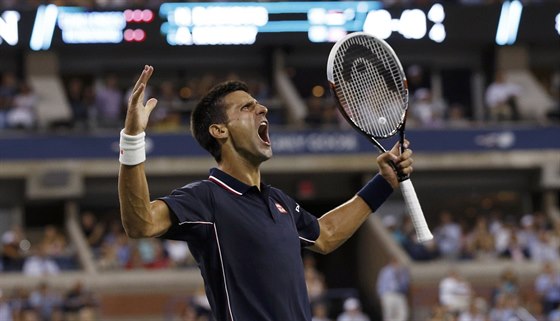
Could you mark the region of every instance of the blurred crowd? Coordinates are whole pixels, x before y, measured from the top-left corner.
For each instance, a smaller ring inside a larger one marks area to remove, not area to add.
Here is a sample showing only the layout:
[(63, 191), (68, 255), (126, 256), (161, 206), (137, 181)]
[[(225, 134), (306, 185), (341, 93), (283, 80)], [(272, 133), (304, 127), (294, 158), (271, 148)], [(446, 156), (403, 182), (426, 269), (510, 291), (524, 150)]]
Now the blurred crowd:
[(21, 272), (26, 275), (33, 276), (45, 276), (58, 274), (62, 271), (76, 270), (80, 268), (76, 255), (76, 250), (60, 227), (53, 225), (48, 225), (38, 232), (30, 233), (20, 226), (16, 225), (2, 234), (2, 246), (0, 267), (0, 271), (9, 272)]
[(172, 240), (148, 239), (130, 239), (125, 233), (119, 218), (114, 216), (108, 215), (104, 216), (90, 211), (85, 211), (81, 216), (81, 226), (88, 244), (92, 249), (97, 269), (101, 271), (140, 269), (159, 269), (193, 267), (195, 263), (186, 243)]
[[(132, 88), (132, 81), (136, 76), (124, 77), (114, 73), (107, 73), (97, 77), (92, 75), (67, 77), (64, 81), (65, 94), (68, 102), (71, 114), (70, 119), (61, 119), (48, 124), (48, 129), (60, 129), (93, 130), (107, 128), (120, 128), (123, 123), (128, 101)], [(187, 79), (172, 79), (159, 82), (153, 82), (146, 90), (145, 100), (152, 97), (158, 98), (158, 106), (150, 118), (150, 126), (155, 130), (170, 131), (189, 126), (190, 114), (196, 103), (213, 85), (221, 81), (239, 79), (238, 75), (234, 73), (219, 75), (209, 73)], [(4, 72), (0, 77), (0, 129), (25, 130), (32, 131), (38, 129), (39, 123), (37, 108), (38, 98), (36, 93), (29, 83), (19, 78), (12, 72)], [(271, 97), (267, 84), (256, 75), (242, 79), (247, 83), (255, 97), (265, 103)], [(274, 113), (273, 105), (271, 123), (283, 123), (282, 115)]]
[[(11, 72), (5, 72), (0, 75), (0, 130), (20, 130), (33, 131), (42, 126), (49, 130), (66, 129), (81, 130), (114, 129), (122, 126), (131, 89), (131, 79), (135, 79), (135, 75), (126, 76), (115, 73), (107, 73), (99, 75), (73, 76), (63, 77), (63, 83), (71, 117), (41, 125), (37, 108), (39, 98), (30, 83)], [(242, 80), (247, 82), (254, 97), (269, 108), (268, 118), (272, 125), (297, 125), (289, 116), (289, 112), (274, 91), (270, 83), (261, 76), (250, 74), (239, 75), (231, 72), (226, 74), (207, 73), (185, 79), (169, 78), (162, 80), (154, 80), (147, 89), (145, 99), (152, 97), (158, 98), (158, 106), (150, 118), (150, 128), (157, 131), (175, 131), (189, 127), (190, 113), (199, 99), (213, 85), (224, 80)], [(481, 122), (474, 119), (472, 108), (454, 98), (448, 102), (441, 98), (436, 98), (425, 78), (416, 81), (416, 68), (409, 68), (410, 110), (406, 124), (410, 128), (465, 128)], [(317, 84), (309, 88), (298, 88), (307, 109), (303, 118), (299, 124), (311, 128), (347, 128), (348, 126), (339, 113), (326, 84)], [(522, 93), (519, 85), (506, 82), (499, 72), (488, 86), (485, 95), (485, 122), (514, 122), (527, 121), (520, 112), (516, 100)], [(560, 120), (560, 102), (558, 102), (558, 112), (543, 116), (541, 123)]]
[(94, 293), (85, 287), (83, 283), (78, 280), (69, 288), (62, 288), (52, 285), (47, 282), (41, 282), (35, 287), (29, 289), (22, 287), (14, 289), (11, 293), (7, 293), (0, 289), (0, 320), (5, 321), (92, 321), (97, 319), (97, 308), (99, 304), (98, 300)]
[(547, 321), (560, 321), (560, 274), (555, 263), (548, 261), (541, 264), (541, 270), (530, 286), (522, 286), (518, 275), (513, 268), (506, 268), (495, 282), (491, 282), (492, 288), (489, 295), (483, 295), (475, 291), (468, 278), (464, 277), (457, 269), (452, 268), (439, 282), (439, 304), (434, 306), (429, 321), (444, 321), (448, 320), (467, 321), (520, 321), (524, 320)]
[(451, 261), (470, 260), (489, 261), (503, 259), (515, 262), (535, 262), (560, 261), (560, 226), (557, 222), (553, 222), (546, 213), (538, 211), (524, 215), (520, 218), (505, 216), (499, 211), (494, 211), (487, 215), (478, 215), (467, 220), (464, 215), (456, 215), (448, 210), (441, 210), (439, 218), (433, 229), (434, 239), (430, 241), (422, 243), (417, 242), (416, 235), (410, 219), (405, 216), (402, 221), (391, 215), (387, 215), (383, 219), (385, 226), (389, 229), (397, 243), (401, 245), (414, 260), (423, 261), (442, 259)]
[[(537, 276), (526, 284), (521, 284), (519, 274), (511, 267), (505, 268), (496, 279), (488, 279), (488, 289), (481, 289), (477, 292), (470, 280), (461, 273), (457, 266), (452, 265), (445, 276), (438, 281), (437, 304), (433, 305), (429, 315), (425, 320), (435, 321), (560, 321), (560, 272), (556, 261), (545, 261), (540, 263), (541, 269)], [(408, 321), (412, 316), (409, 306), (408, 299), (411, 292), (408, 269), (393, 257), (382, 269), (378, 275), (377, 282), (377, 292), (380, 300), (383, 317), (383, 321)]]

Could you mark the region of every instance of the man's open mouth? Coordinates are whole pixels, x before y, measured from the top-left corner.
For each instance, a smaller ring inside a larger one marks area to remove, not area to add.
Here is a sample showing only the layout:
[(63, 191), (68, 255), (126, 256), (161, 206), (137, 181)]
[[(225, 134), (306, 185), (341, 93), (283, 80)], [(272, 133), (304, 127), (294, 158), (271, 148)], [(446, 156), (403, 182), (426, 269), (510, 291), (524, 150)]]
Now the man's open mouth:
[(259, 126), (258, 131), (258, 135), (261, 141), (267, 145), (271, 146), (269, 135), (268, 126), (268, 122), (266, 121), (262, 121)]

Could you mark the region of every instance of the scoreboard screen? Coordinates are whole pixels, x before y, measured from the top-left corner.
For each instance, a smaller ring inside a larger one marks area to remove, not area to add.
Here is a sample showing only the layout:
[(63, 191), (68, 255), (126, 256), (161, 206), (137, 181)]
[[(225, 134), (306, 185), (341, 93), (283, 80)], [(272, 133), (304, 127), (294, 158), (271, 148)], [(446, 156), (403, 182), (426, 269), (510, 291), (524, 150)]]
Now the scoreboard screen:
[(499, 5), (473, 6), (439, 3), (416, 7), (385, 7), (382, 1), (314, 1), (292, 2), (206, 2), (164, 3), (155, 8), (125, 8), (117, 10), (98, 10), (82, 7), (43, 5), (28, 11), (6, 9), (0, 12), (0, 50), (10, 47), (41, 51), (81, 45), (97, 45), (116, 46), (126, 44), (138, 46), (200, 46), (223, 45), (296, 44), (333, 43), (350, 32), (364, 31), (394, 42), (418, 42), (440, 44), (484, 45), (488, 44), (509, 45), (520, 43), (537, 43), (554, 47), (560, 45), (560, 3), (540, 3), (532, 5), (524, 5), (518, 0), (512, 0)]

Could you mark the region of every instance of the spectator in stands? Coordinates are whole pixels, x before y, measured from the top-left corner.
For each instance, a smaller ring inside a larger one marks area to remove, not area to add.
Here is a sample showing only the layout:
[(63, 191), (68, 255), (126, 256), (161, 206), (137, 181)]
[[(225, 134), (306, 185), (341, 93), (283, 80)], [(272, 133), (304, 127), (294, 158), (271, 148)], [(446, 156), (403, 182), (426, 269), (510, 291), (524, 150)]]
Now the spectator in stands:
[(466, 128), (471, 125), (468, 119), (465, 114), (466, 107), (459, 103), (451, 103), (448, 109), (445, 122), (448, 127), (455, 128)]
[(495, 304), (491, 307), (488, 315), (489, 321), (501, 321), (516, 320), (515, 316), (515, 312), (512, 305), (512, 296), (506, 294), (496, 297)]
[(388, 230), (396, 243), (402, 246), (404, 246), (405, 240), (406, 240), (406, 236), (403, 232), (398, 223), (398, 221), (395, 215), (390, 214), (386, 215), (382, 218), (383, 225), (388, 229)]
[[(119, 179), (118, 186), (122, 221), (129, 236), (135, 238), (158, 237), (187, 241), (199, 264), (215, 319), (225, 320), (234, 315), (239, 319), (311, 320), (311, 316), (305, 283), (301, 249), (308, 248), (322, 254), (330, 253), (351, 237), (358, 228), (398, 186), (397, 176), (390, 163), (394, 163), (406, 174), (412, 172), (411, 151), (407, 149), (400, 154), (398, 142), (391, 150), (377, 157), (379, 174), (347, 202), (318, 218), (305, 210), (281, 190), (264, 185), (261, 180), (260, 165), (272, 156), (268, 124), (266, 116), (268, 110), (251, 96), (246, 85), (240, 82), (229, 82), (218, 84), (200, 100), (192, 115), (193, 133), (202, 146), (208, 150), (217, 163), (208, 180), (198, 181), (177, 189), (172, 193), (152, 202), (144, 168), (144, 134), (150, 113), (156, 107), (157, 99), (149, 99), (145, 106), (142, 102), (145, 87), (153, 72), (153, 67), (146, 65), (131, 97), (120, 144), (121, 150)], [(233, 293), (237, 303), (231, 306), (229, 299)]]
[(555, 309), (559, 307), (560, 303), (560, 273), (555, 269), (554, 263), (550, 262), (543, 262), (541, 271), (535, 280), (535, 285), (534, 283), (535, 290), (538, 295), (542, 305), (544, 314), (547, 315)]
[(518, 296), (520, 292), (520, 287), (517, 274), (510, 268), (507, 268), (501, 273), (499, 283), (494, 287), (492, 295), (492, 303), (495, 303), (497, 298), (505, 295)]
[(106, 75), (103, 82), (97, 84), (95, 91), (95, 109), (97, 125), (101, 127), (117, 127), (121, 123), (123, 108), (122, 110), (123, 94), (118, 83), (118, 78), (116, 74), (111, 73), (111, 74)]
[(427, 241), (423, 242), (419, 242), (417, 236), (416, 231), (413, 229), (406, 234), (406, 237), (404, 243), (404, 248), (411, 258), (417, 261), (428, 261), (437, 258), (439, 255), (438, 251), (437, 244), (434, 239)]
[(30, 306), (34, 309), (38, 316), (40, 321), (58, 321), (62, 320), (61, 309), (62, 299), (57, 291), (51, 288), (47, 282), (41, 282), (35, 290), (30, 293), (29, 302)]
[(343, 308), (343, 312), (337, 317), (336, 321), (369, 321), (370, 319), (362, 310), (361, 303), (359, 299), (355, 298), (349, 298), (344, 301)]
[(14, 318), (14, 321), (35, 320), (32, 318), (27, 318), (26, 315), (30, 310), (33, 315), (32, 307), (30, 306), (29, 299), (30, 294), (28, 289), (23, 287), (16, 287), (12, 292), (10, 298), (10, 306), (12, 310)]
[(3, 290), (1, 288), (0, 291), (0, 320), (5, 321), (13, 321), (14, 319), (14, 313), (12, 308), (8, 299), (4, 294)]
[(55, 275), (60, 273), (60, 268), (54, 259), (48, 256), (47, 249), (47, 245), (43, 243), (36, 245), (35, 254), (26, 258), (23, 267), (23, 274), (30, 276), (44, 276)]
[(25, 237), (22, 227), (17, 225), (2, 234), (2, 264), (3, 270), (7, 272), (18, 271), (22, 271), (23, 263), (24, 263), (26, 254), (24, 246), (30, 242)]
[(339, 113), (337, 109), (333, 100), (322, 97), (317, 97), (313, 96), (308, 98), (306, 103), (307, 107), (307, 113), (304, 119), (306, 125), (317, 128), (321, 127), (338, 126), (340, 125), (340, 120)]
[(310, 321), (332, 321), (328, 316), (328, 308), (326, 304), (322, 302), (319, 302), (312, 305), (312, 320)]
[(322, 274), (309, 270), (305, 270), (305, 280), (309, 298), (311, 304), (321, 300), (325, 294), (326, 290), (326, 286), (325, 281)]
[(95, 309), (98, 305), (98, 301), (93, 292), (85, 288), (84, 284), (80, 281), (76, 281), (72, 287), (65, 293), (62, 304), (62, 308), (66, 320), (72, 321), (95, 320)]
[(456, 321), (487, 321), (487, 319), (484, 308), (484, 303), (483, 299), (479, 298), (471, 301), (469, 305), (468, 309), (460, 313)]
[(439, 128), (443, 126), (443, 118), (446, 107), (441, 101), (433, 97), (431, 90), (424, 88), (419, 88), (414, 94), (411, 104), (411, 120), (419, 126), (429, 128)]
[(105, 232), (105, 228), (104, 224), (98, 221), (98, 219), (93, 212), (89, 211), (85, 211), (81, 216), (81, 227), (88, 244), (94, 252), (96, 257), (103, 242), (103, 237)]
[(323, 108), (323, 103), (322, 99), (316, 97), (312, 97), (307, 100), (307, 113), (304, 119), (306, 125), (312, 127), (320, 127), (324, 124), (323, 119), (324, 115)]
[(443, 210), (439, 215), (440, 221), (434, 232), (434, 237), (437, 244), (438, 250), (441, 257), (454, 260), (460, 257), (463, 248), (462, 244), (463, 238), (461, 226), (456, 222), (454, 220), (451, 212), (447, 210)]
[(410, 278), (408, 269), (399, 262), (397, 257), (391, 257), (389, 261), (380, 271), (377, 280), (377, 293), (381, 302), (381, 308), (384, 321), (407, 321), (408, 319), (409, 312), (407, 296), (409, 289)]
[(116, 244), (120, 236), (124, 233), (123, 228), (119, 221), (113, 218), (112, 218), (108, 220), (106, 232), (104, 234), (103, 239), (103, 243)]
[(161, 240), (149, 239), (145, 239), (139, 241), (137, 245), (141, 255), (143, 267), (150, 269), (155, 269), (168, 268), (170, 265), (170, 259), (165, 251)]
[(316, 261), (314, 256), (310, 255), (305, 255), (303, 259), (304, 261), (304, 273), (306, 285), (310, 302), (312, 304), (323, 300), (327, 289), (324, 276), (316, 267)]
[[(124, 232), (122, 225), (117, 220), (113, 220), (108, 223), (108, 230), (104, 237), (102, 247), (102, 255), (103, 259), (101, 263), (104, 268), (111, 269), (117, 267), (121, 268), (130, 267), (137, 264), (132, 264), (132, 260), (135, 249), (134, 245)], [(139, 253), (136, 253), (134, 258), (136, 263), (139, 262)]]
[(520, 219), (522, 220), (528, 216), (533, 218), (533, 222), (536, 229), (539, 229), (550, 230), (554, 229), (555, 225), (550, 219), (548, 214), (542, 211), (535, 211), (534, 213), (525, 215)]
[(170, 259), (170, 265), (174, 267), (184, 267), (189, 266), (194, 264), (194, 259), (190, 251), (187, 243), (178, 241), (170, 240), (164, 240), (163, 246)]
[(529, 249), (530, 255), (532, 261), (540, 262), (551, 261), (558, 261), (560, 258), (559, 249), (559, 245), (555, 238), (553, 231), (547, 230), (542, 228), (537, 231), (537, 238), (531, 245)]
[(494, 81), (486, 88), (485, 98), (488, 114), (488, 118), (493, 121), (506, 121), (511, 120), (516, 121), (520, 119), (520, 116), (517, 99), (522, 92), (522, 88), (518, 85), (507, 81), (506, 76), (504, 71), (498, 70), (494, 75)]
[(467, 250), (470, 256), (477, 259), (491, 259), (497, 257), (497, 254), (495, 248), (495, 243), (494, 236), (490, 233), (487, 220), (485, 216), (480, 216), (476, 218), (476, 222), (473, 230), (469, 233), (467, 241)]
[(18, 91), (18, 82), (17, 78), (13, 72), (6, 72), (1, 76), (0, 85), (0, 130), (8, 127), (7, 121), (7, 117), (8, 113), (13, 107), (13, 101)]
[(87, 86), (81, 78), (76, 77), (69, 79), (67, 86), (67, 94), (69, 102), (70, 107), (72, 112), (72, 123), (73, 127), (80, 129), (85, 129), (89, 125), (90, 109), (92, 102), (90, 101), (91, 97), (89, 97), (88, 93), (91, 89)]
[(499, 255), (505, 251), (511, 243), (512, 235), (516, 234), (515, 231), (515, 220), (512, 216), (508, 216), (505, 220), (500, 222), (500, 224), (493, 224), (493, 222), (489, 222), (489, 232), (493, 235), (494, 241), (495, 250)]
[(439, 301), (446, 309), (455, 315), (467, 310), (470, 305), (473, 292), (469, 281), (464, 278), (457, 269), (453, 268), (448, 273), (448, 275), (442, 279), (439, 284)]
[(117, 270), (123, 268), (123, 264), (119, 259), (118, 253), (118, 249), (116, 245), (106, 242), (104, 242), (99, 249), (99, 253), (97, 261), (97, 265), (100, 270)]
[(521, 248), (528, 253), (529, 257), (531, 257), (531, 248), (533, 248), (535, 243), (538, 242), (538, 238), (536, 228), (534, 215), (530, 214), (525, 214), (527, 215), (523, 215), (520, 221), (521, 229), (516, 232), (516, 235)]
[(437, 305), (433, 306), (429, 317), (426, 321), (455, 321), (456, 317), (451, 314), (443, 305)]
[(67, 242), (66, 236), (59, 231), (58, 227), (49, 224), (45, 226), (43, 236), (40, 242), (44, 247), (47, 256), (53, 259), (62, 270), (67, 270), (71, 269), (75, 267), (74, 254)]
[[(151, 116), (149, 125), (154, 127), (155, 129), (168, 130), (177, 129), (181, 124), (181, 112), (183, 109), (184, 104), (180, 98), (177, 89), (172, 81), (166, 80), (159, 85), (156, 97), (158, 100), (158, 108), (154, 110), (153, 114)], [(190, 118), (190, 113), (188, 115)]]
[(48, 255), (53, 256), (58, 256), (63, 254), (66, 249), (67, 244), (66, 243), (66, 238), (63, 234), (59, 232), (57, 227), (50, 224), (45, 226), (43, 230), (43, 235), (40, 241), (39, 240), (40, 244), (44, 245), (46, 251)]
[(13, 99), (13, 103), (12, 107), (8, 112), (6, 116), (7, 124), (9, 128), (22, 129), (34, 129), (37, 125), (37, 116), (36, 105), (38, 99), (28, 82), (21, 82), (19, 88), (19, 90)]
[(516, 262), (524, 261), (529, 259), (530, 255), (529, 251), (525, 248), (519, 243), (517, 234), (513, 232), (510, 237), (509, 242), (504, 250), (500, 253), (500, 257), (506, 258)]

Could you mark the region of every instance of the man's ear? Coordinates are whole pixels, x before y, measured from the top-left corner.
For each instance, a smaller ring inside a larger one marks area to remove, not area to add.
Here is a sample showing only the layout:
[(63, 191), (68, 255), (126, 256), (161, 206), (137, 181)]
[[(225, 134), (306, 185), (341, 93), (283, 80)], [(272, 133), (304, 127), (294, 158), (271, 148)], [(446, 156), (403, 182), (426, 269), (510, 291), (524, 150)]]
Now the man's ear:
[(222, 139), (227, 137), (228, 136), (228, 132), (227, 127), (223, 124), (211, 124), (209, 128), (209, 132), (211, 136), (217, 139)]

